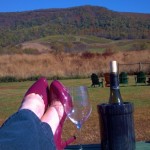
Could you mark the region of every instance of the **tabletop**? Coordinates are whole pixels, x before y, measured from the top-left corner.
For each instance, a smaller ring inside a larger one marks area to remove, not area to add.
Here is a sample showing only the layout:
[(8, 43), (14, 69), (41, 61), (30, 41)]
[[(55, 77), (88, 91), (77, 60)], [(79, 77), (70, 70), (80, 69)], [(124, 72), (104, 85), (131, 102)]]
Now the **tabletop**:
[[(150, 141), (145, 142), (143, 141), (139, 141), (141, 142), (136, 142), (136, 150), (150, 150)], [(87, 145), (83, 145), (83, 150), (101, 150), (100, 145), (101, 144), (85, 144)], [(79, 147), (79, 145), (71, 145), (67, 147), (66, 146), (65, 150), (77, 150)]]

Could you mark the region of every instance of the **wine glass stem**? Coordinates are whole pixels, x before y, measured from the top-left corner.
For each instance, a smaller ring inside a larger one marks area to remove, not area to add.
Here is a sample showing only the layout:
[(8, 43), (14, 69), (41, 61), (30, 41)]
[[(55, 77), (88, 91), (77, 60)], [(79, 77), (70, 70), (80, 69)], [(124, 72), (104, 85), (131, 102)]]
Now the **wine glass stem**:
[(81, 128), (82, 127), (78, 128), (79, 134), (78, 133), (79, 141), (80, 149), (78, 150), (83, 150), (82, 145), (82, 141), (81, 132)]

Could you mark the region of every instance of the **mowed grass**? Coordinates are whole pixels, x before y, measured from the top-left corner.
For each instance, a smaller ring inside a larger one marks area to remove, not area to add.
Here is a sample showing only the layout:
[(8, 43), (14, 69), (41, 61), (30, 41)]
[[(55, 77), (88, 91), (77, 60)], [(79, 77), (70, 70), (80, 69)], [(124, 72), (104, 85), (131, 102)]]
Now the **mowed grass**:
[[(150, 86), (144, 85), (144, 84), (136, 86), (134, 82), (134, 78), (130, 76), (129, 80), (129, 84), (127, 85), (120, 85), (120, 88), (122, 96), (124, 101), (132, 102), (134, 105), (135, 110), (134, 113), (134, 119), (136, 138), (137, 141), (143, 140), (144, 141), (148, 141), (150, 138)], [(97, 105), (103, 103), (107, 103), (109, 98), (109, 87), (103, 87), (105, 88), (99, 87), (91, 87), (91, 80), (89, 79), (70, 79), (66, 80), (59, 80), (66, 86), (71, 86), (84, 85), (88, 87), (89, 95), (93, 110), (89, 118), (85, 123), (83, 126), (82, 131), (82, 143), (99, 143), (100, 141), (99, 120), (97, 110)], [(22, 82), (4, 83), (0, 83), (0, 126), (9, 116), (17, 111), (24, 95), (27, 90), (33, 83), (32, 81), (27, 81), (29, 82)], [(67, 119), (64, 126), (63, 134), (63, 138), (66, 139), (73, 135), (77, 133), (76, 128), (72, 122), (68, 119)], [(78, 140), (74, 143), (75, 145), (78, 141)], [(50, 85), (51, 81), (49, 81)]]

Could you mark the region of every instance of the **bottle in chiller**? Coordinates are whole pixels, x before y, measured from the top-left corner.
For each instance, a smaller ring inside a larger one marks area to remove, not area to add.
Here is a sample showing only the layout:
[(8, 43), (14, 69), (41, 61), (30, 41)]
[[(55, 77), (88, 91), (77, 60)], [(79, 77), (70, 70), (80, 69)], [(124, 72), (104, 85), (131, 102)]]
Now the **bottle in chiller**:
[(101, 150), (135, 150), (135, 140), (134, 125), (133, 116), (134, 108), (132, 103), (128, 102), (123, 102), (120, 91), (119, 85), (118, 66), (116, 61), (111, 61), (110, 64), (110, 90), (109, 103), (105, 103), (97, 105), (99, 117), (100, 128), (101, 146)]

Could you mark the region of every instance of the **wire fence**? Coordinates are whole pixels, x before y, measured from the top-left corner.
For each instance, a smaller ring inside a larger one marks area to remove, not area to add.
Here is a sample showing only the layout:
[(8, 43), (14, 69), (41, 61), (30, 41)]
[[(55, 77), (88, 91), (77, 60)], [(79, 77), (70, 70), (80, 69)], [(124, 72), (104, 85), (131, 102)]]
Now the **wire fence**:
[(119, 72), (127, 72), (129, 74), (136, 74), (137, 72), (142, 71), (146, 73), (146, 74), (150, 74), (150, 62), (137, 62), (139, 63), (134, 63), (122, 64), (118, 64)]

